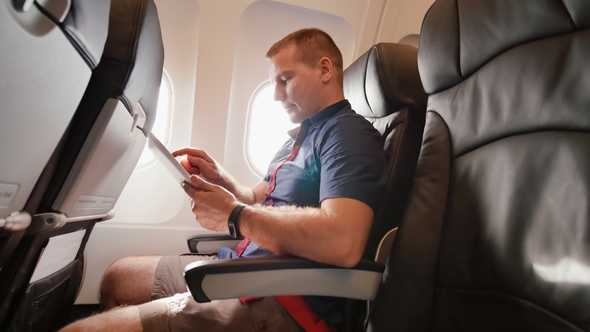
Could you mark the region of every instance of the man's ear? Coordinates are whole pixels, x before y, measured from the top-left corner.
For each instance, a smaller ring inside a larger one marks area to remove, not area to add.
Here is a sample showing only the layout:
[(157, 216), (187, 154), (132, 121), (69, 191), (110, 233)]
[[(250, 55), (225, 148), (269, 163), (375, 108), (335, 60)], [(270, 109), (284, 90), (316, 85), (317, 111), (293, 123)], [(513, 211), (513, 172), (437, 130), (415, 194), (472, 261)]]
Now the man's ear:
[(321, 79), (323, 83), (328, 83), (331, 79), (333, 75), (333, 65), (330, 59), (326, 57), (322, 57), (318, 62), (318, 66), (321, 72)]

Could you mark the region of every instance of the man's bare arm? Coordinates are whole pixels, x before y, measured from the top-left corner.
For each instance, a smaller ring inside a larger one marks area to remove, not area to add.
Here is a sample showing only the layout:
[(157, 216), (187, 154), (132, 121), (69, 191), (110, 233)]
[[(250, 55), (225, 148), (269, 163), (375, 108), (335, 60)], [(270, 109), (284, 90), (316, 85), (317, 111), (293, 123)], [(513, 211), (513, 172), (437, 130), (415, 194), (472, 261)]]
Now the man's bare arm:
[(255, 202), (256, 203), (263, 203), (263, 202), (265, 198), (265, 193), (268, 186), (268, 182), (261, 180), (261, 181), (257, 183), (254, 187), (250, 188), (254, 196)]
[(243, 209), (238, 219), (241, 233), (264, 248), (273, 252), (294, 255), (316, 261), (346, 267), (351, 267), (357, 264), (362, 256), (373, 219), (373, 211), (369, 206), (358, 200), (347, 198), (333, 198), (322, 201), (320, 208), (301, 208), (289, 206), (276, 208), (270, 207), (254, 206)]
[[(351, 267), (357, 264), (361, 257), (367, 240), (373, 217), (373, 210), (363, 202), (348, 198), (333, 198), (324, 200), (319, 208), (304, 208), (288, 206), (282, 207), (267, 207), (259, 205), (251, 205), (244, 208), (237, 219), (241, 234), (272, 252), (294, 255), (316, 261), (346, 267)], [(239, 204), (238, 199), (223, 187), (209, 183), (196, 176), (191, 176), (192, 186), (186, 185), (182, 187), (195, 202), (192, 210), (198, 222), (206, 229), (217, 231), (228, 231), (227, 220), (232, 210)], [(260, 184), (255, 187), (258, 193), (262, 185)]]
[(225, 171), (223, 185), (220, 185), (233, 194), (239, 201), (245, 204), (251, 205), (264, 202), (264, 193), (267, 186), (267, 182), (263, 181), (258, 182), (254, 187), (250, 188), (242, 185), (229, 174)]

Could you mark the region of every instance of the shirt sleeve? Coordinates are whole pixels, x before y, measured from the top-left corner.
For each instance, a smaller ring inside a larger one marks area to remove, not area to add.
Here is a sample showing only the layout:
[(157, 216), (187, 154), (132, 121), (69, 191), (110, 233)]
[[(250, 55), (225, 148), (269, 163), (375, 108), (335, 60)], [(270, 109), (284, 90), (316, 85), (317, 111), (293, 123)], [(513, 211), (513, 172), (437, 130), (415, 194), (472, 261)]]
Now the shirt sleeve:
[(320, 201), (329, 198), (351, 198), (364, 202), (376, 211), (380, 202), (388, 181), (388, 166), (381, 136), (371, 124), (363, 118), (357, 115), (347, 115), (330, 120), (323, 128), (324, 132), (320, 135), (321, 139), (316, 143), (321, 165)]

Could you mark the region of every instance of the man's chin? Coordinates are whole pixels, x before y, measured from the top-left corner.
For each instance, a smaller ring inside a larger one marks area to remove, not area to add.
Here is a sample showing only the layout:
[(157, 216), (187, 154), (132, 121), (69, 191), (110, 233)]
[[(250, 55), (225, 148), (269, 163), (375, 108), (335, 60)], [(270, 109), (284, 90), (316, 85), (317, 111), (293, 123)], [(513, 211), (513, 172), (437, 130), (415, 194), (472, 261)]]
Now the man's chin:
[(287, 112), (289, 119), (292, 123), (297, 124), (301, 123), (302, 121), (299, 117), (300, 114), (297, 112), (293, 110), (289, 110), (288, 108)]
[(292, 122), (294, 124), (300, 124), (303, 120), (296, 116), (290, 116), (289, 118), (290, 122)]

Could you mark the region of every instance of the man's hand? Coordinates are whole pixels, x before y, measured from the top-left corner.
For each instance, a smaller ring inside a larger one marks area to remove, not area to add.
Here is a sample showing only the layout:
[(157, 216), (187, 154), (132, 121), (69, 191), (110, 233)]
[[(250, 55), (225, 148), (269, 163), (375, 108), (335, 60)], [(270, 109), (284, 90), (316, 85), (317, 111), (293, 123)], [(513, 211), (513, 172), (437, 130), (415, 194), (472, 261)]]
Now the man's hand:
[(223, 180), (225, 171), (206, 151), (197, 148), (185, 147), (172, 152), (173, 157), (183, 156), (187, 157), (179, 161), (180, 163), (186, 171), (190, 174), (200, 175), (201, 177), (214, 184), (224, 185)]
[(206, 229), (214, 231), (228, 231), (227, 221), (232, 210), (239, 203), (234, 195), (222, 187), (208, 182), (195, 175), (191, 175), (191, 184), (183, 183), (182, 187), (194, 202), (192, 209), (197, 221)]
[(264, 199), (264, 194), (267, 183), (262, 181), (252, 188), (243, 186), (209, 155), (203, 150), (195, 148), (187, 147), (172, 152), (173, 157), (183, 156), (187, 156), (179, 162), (189, 174), (198, 175), (210, 184), (214, 184), (224, 188), (236, 197), (240, 201), (246, 204), (250, 204), (261, 203)]

